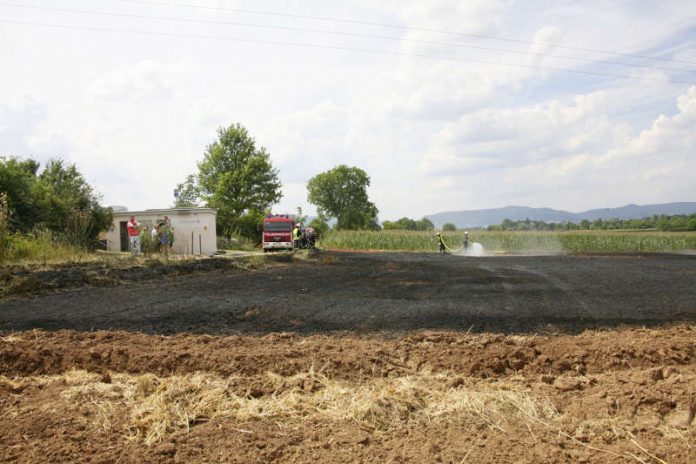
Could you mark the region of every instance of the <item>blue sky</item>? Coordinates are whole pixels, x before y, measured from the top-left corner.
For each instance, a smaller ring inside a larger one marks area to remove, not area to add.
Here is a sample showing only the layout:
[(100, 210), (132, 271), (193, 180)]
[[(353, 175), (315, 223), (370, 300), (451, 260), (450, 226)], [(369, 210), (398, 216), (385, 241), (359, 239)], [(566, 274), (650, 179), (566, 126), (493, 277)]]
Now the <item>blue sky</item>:
[[(306, 180), (340, 163), (363, 167), (372, 178), (370, 196), (379, 208), (381, 220), (446, 211), (497, 207), (512, 204), (573, 210), (674, 201), (694, 201), (696, 162), (696, 4), (691, 1), (444, 1), (364, 1), (103, 0), (96, 1), (0, 0), (0, 154), (27, 156), (43, 162), (55, 156), (74, 162), (103, 196), (104, 204), (124, 205), (133, 210), (170, 206), (174, 186), (194, 170), (219, 126), (239, 122), (270, 152), (285, 187), (276, 211), (315, 210), (306, 201)], [(392, 27), (352, 23), (345, 20), (396, 25)], [(359, 48), (362, 52), (322, 47)], [(226, 38), (273, 42), (264, 44)], [(296, 16), (328, 17), (337, 21)]]

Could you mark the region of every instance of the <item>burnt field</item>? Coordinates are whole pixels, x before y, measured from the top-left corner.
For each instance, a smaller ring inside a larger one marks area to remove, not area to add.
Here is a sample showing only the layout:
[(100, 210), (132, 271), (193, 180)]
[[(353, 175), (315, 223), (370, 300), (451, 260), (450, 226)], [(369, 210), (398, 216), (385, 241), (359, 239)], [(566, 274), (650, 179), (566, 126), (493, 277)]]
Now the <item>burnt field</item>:
[(83, 287), (80, 279), (69, 279), (68, 289), (47, 294), (21, 297), (0, 303), (0, 332), (34, 329), (123, 330), (157, 334), (193, 333), (218, 335), (235, 334), (260, 334), (289, 331), (305, 334), (348, 331), (360, 333), (397, 333), (426, 329), (430, 330), (516, 333), (527, 332), (570, 331), (631, 325), (647, 326), (696, 320), (696, 257), (681, 255), (526, 256), (476, 258), (408, 253), (319, 253), (303, 259), (278, 256), (271, 259), (272, 264), (244, 270), (224, 264), (200, 265), (198, 269), (185, 268), (185, 272), (155, 272), (146, 268), (119, 271), (122, 285), (101, 286), (99, 278)]
[(59, 269), (17, 269), (4, 276), (15, 292), (0, 303), (0, 460), (4, 462), (168, 463), (173, 462), (329, 462), (672, 463), (691, 463), (696, 461), (696, 258), (676, 255), (530, 256), (474, 258), (425, 254), (316, 252), (130, 267), (70, 266)]

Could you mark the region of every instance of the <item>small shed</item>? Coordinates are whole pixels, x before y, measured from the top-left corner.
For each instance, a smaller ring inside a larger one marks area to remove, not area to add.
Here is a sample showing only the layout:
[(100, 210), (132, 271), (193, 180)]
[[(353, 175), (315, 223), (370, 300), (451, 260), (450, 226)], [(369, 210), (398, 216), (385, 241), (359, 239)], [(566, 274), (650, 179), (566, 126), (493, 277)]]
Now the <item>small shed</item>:
[(118, 211), (113, 213), (113, 222), (106, 235), (107, 245), (107, 250), (116, 251), (128, 251), (127, 223), (132, 215), (141, 226), (150, 230), (168, 216), (174, 235), (172, 249), (173, 253), (199, 255), (214, 255), (217, 251), (216, 226), (216, 210), (211, 208), (174, 208), (172, 209), (151, 209), (143, 211)]

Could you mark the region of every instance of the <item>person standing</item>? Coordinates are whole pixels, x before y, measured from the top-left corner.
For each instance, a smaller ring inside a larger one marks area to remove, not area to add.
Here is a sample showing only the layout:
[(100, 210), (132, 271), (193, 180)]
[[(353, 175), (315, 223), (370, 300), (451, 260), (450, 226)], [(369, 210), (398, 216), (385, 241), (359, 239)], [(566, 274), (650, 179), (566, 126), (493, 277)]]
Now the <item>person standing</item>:
[(470, 243), (468, 230), (467, 232), (466, 230), (464, 233), (464, 239), (463, 244), (465, 252), (468, 248)]
[(168, 257), (168, 252), (170, 244), (170, 231), (169, 220), (167, 216), (165, 216), (163, 221), (158, 224), (159, 241), (160, 247), (160, 252), (166, 257)]
[(444, 240), (440, 232), (437, 232), (436, 234), (439, 244), (439, 250), (440, 254), (445, 254), (446, 246), (444, 242)]
[(299, 249), (301, 244), (300, 241), (300, 225), (296, 224), (293, 229), (292, 234), (293, 241), (293, 245), (295, 249)]
[(133, 256), (140, 256), (140, 225), (137, 221), (134, 216), (131, 216), (127, 224), (127, 230), (129, 241), (130, 250)]

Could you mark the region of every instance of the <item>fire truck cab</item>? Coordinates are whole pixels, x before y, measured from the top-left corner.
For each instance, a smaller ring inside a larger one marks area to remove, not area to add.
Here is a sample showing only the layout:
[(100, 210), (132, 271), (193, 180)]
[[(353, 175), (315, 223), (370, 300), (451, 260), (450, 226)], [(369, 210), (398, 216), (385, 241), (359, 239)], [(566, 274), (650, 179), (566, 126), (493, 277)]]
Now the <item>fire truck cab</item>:
[(287, 215), (268, 215), (264, 218), (263, 225), (263, 229), (262, 246), (264, 251), (279, 249), (293, 249), (294, 246), (292, 237), (293, 229), (295, 225), (294, 217)]

